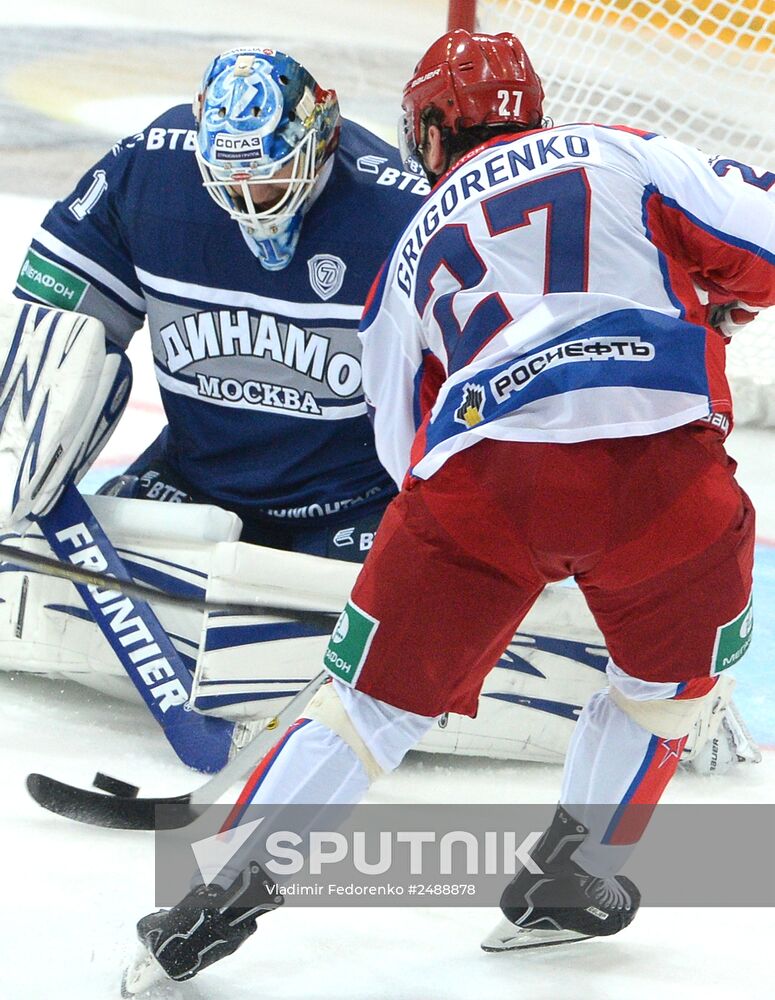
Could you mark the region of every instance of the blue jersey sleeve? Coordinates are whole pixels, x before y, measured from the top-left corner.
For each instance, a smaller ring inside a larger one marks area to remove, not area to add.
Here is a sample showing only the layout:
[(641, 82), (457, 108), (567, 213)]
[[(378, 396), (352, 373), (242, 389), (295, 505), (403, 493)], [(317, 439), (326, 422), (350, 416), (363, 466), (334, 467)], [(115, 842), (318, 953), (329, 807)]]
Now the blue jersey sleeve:
[(138, 183), (137, 173), (145, 173), (137, 161), (154, 129), (153, 124), (144, 132), (130, 136), (115, 144), (101, 160), (88, 169), (68, 196), (53, 205), (31, 243), (20, 270), (15, 291), (18, 296), (95, 316), (105, 324), (109, 339), (125, 347), (133, 333), (142, 325), (146, 311), (144, 295), (136, 272), (127, 220), (132, 216)]

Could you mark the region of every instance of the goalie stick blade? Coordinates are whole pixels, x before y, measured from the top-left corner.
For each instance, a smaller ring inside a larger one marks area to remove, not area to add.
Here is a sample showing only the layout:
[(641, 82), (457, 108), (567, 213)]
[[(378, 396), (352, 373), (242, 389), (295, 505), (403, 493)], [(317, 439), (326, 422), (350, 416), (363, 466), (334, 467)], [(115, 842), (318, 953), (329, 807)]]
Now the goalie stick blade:
[(519, 928), (504, 917), (481, 943), (481, 947), (485, 952), (492, 953), (552, 947), (591, 939), (592, 935), (583, 935), (577, 932), (562, 930)]
[[(110, 828), (136, 830), (155, 830), (155, 807), (165, 805), (189, 805), (191, 798), (189, 794), (165, 798), (126, 798), (93, 791), (69, 785), (44, 775), (32, 773), (27, 778), (27, 789), (32, 798), (42, 807), (63, 817), (87, 824)], [(194, 808), (184, 813), (182, 809), (179, 826), (185, 826), (199, 815)]]

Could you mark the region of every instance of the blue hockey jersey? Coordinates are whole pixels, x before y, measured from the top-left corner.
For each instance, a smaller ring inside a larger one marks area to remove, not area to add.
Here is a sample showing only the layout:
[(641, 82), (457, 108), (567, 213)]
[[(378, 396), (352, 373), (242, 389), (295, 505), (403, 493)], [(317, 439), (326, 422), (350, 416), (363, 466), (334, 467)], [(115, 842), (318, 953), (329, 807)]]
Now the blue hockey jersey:
[(343, 122), (340, 145), (324, 188), (306, 215), (294, 259), (284, 271), (265, 272), (235, 223), (206, 194), (194, 157), (194, 118), (188, 106), (178, 106), (161, 115), (149, 128), (120, 142), (82, 178), (70, 196), (54, 205), (34, 238), (18, 278), (16, 295), (96, 316), (105, 324), (109, 338), (124, 348), (147, 319), (161, 395), (169, 426), (167, 458), (187, 482), (223, 505), (270, 517), (322, 517), (393, 487), (377, 458), (362, 389), (358, 322), (371, 283), (391, 246), (429, 189), (423, 177), (403, 171), (396, 150), (354, 123)]

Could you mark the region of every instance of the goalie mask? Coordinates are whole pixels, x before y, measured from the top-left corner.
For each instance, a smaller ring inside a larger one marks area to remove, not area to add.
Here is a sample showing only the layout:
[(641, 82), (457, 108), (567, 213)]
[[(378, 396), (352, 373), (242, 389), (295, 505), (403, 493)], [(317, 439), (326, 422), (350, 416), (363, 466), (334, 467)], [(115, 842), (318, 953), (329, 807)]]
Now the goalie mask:
[(404, 88), (402, 105), (403, 113), (399, 128), (399, 142), (405, 164), (422, 163), (421, 155), (429, 122), (428, 111), (434, 110), (433, 123), (438, 124), (446, 138), (468, 128), (481, 125), (492, 126), (515, 125), (515, 130), (541, 126), (543, 115), (543, 88), (526, 52), (518, 38), (511, 33), (481, 34), (458, 29), (446, 34), (434, 42), (417, 64), (413, 76)]
[(208, 194), (238, 223), (249, 246), (266, 270), (283, 270), (291, 260), (299, 238), (303, 216), (328, 175), (324, 167), (338, 145), (340, 118), (337, 96), (334, 90), (322, 90), (308, 72), (288, 55), (272, 50), (235, 49), (216, 57), (207, 70), (193, 106), (197, 125), (196, 157)]

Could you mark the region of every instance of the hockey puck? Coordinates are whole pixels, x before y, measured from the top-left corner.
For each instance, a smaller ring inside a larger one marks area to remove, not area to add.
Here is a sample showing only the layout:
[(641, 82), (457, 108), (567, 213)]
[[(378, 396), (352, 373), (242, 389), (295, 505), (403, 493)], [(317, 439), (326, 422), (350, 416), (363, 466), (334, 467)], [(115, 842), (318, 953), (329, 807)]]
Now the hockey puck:
[(105, 774), (97, 771), (92, 783), (94, 787), (109, 794), (119, 797), (126, 798), (136, 798), (139, 792), (138, 787)]

